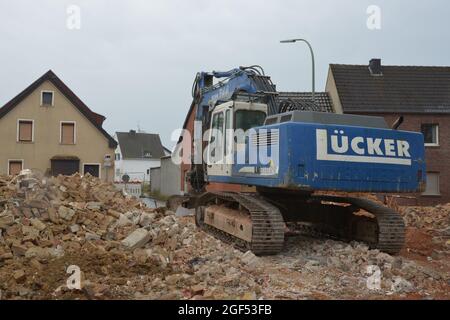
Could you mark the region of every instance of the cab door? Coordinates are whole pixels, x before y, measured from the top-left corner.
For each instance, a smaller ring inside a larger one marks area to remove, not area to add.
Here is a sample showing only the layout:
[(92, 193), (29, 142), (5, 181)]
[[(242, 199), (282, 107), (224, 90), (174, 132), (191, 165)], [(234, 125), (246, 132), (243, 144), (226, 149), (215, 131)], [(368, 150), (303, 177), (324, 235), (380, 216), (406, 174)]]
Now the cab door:
[(224, 120), (225, 114), (224, 110), (220, 110), (213, 113), (209, 135), (207, 159), (207, 171), (208, 175), (222, 175), (223, 166), (224, 144)]
[(232, 167), (234, 159), (234, 141), (233, 118), (233, 109), (234, 108), (230, 107), (225, 110), (224, 137), (224, 141), (223, 156), (224, 162), (222, 166), (222, 175), (231, 176), (232, 171)]
[(208, 175), (230, 176), (232, 171), (234, 138), (233, 123), (233, 106), (229, 106), (213, 113), (212, 117), (209, 140), (208, 151)]

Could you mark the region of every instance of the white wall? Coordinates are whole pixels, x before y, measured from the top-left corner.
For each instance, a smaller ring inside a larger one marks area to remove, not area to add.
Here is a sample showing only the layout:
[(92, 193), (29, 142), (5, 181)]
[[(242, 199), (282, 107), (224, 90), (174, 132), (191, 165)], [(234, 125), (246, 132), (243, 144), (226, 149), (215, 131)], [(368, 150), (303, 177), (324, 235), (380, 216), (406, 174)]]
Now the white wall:
[(151, 168), (159, 167), (161, 163), (160, 159), (153, 159), (131, 160), (125, 159), (125, 160), (121, 158), (121, 160), (115, 162), (115, 167), (116, 171), (115, 180), (119, 182), (124, 174), (130, 175), (131, 181), (142, 181), (144, 178), (146, 183), (150, 181), (150, 175), (146, 172)]
[(180, 165), (178, 165), (173, 162), (171, 157), (161, 159), (161, 170), (160, 174), (161, 186), (161, 191), (160, 189), (161, 194), (169, 196), (174, 195), (180, 195), (181, 181), (181, 170)]
[[(115, 151), (114, 159), (116, 159), (116, 154), (119, 154), (120, 156), (120, 160), (115, 160), (115, 164), (114, 181), (119, 182), (121, 181), (121, 178), (123, 174), (120, 174), (122, 170), (121, 171), (122, 165), (122, 155), (120, 147), (120, 145), (118, 145)], [(117, 134), (115, 134), (114, 137), (115, 140), (118, 141)]]
[(125, 189), (125, 192), (130, 195), (139, 198), (142, 194), (142, 184), (138, 183), (128, 183), (130, 184), (118, 183), (116, 181), (115, 185), (118, 190), (122, 190)]

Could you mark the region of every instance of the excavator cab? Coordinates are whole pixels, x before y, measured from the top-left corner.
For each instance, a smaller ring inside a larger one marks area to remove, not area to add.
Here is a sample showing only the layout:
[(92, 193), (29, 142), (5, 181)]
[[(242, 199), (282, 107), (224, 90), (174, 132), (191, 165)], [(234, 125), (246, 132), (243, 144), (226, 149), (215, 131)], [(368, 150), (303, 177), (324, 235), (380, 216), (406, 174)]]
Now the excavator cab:
[(245, 148), (245, 141), (250, 129), (258, 127), (263, 125), (267, 116), (267, 104), (257, 103), (233, 101), (218, 105), (211, 114), (210, 127), (208, 133), (207, 162), (207, 175), (220, 176), (224, 177), (231, 176), (232, 172), (232, 166), (236, 161), (236, 151), (240, 148)]

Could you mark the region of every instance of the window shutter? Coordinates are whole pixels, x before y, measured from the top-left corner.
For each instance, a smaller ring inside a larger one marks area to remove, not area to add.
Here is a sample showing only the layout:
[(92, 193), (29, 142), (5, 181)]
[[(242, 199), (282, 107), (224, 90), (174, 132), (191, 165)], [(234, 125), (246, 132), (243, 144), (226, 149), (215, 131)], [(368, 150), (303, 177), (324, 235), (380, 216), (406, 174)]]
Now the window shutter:
[(63, 144), (74, 144), (75, 142), (75, 125), (72, 123), (63, 123), (62, 126), (61, 135), (62, 133), (61, 142)]
[(32, 141), (32, 137), (33, 125), (32, 121), (20, 121), (19, 124), (19, 141), (27, 141), (31, 142)]
[(22, 169), (22, 162), (18, 161), (11, 161), (9, 164), (9, 174), (12, 175), (18, 175)]

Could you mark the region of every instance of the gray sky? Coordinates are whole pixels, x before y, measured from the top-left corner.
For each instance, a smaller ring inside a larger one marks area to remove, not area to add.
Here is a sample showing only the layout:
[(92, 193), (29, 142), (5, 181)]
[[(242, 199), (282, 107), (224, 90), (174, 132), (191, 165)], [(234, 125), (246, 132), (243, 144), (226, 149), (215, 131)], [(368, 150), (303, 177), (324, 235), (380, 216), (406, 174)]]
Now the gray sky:
[[(160, 134), (164, 144), (171, 148), (170, 133), (181, 126), (191, 102), (190, 90), (195, 74), (199, 71), (226, 70), (242, 65), (261, 64), (281, 91), (309, 91), (311, 86), (310, 57), (305, 44), (279, 44), (280, 39), (303, 36), (312, 43), (316, 54), (317, 90), (324, 90), (328, 63), (352, 63), (365, 64), (373, 57), (383, 58), (383, 64), (420, 65), (450, 65), (450, 2), (446, 0), (422, 1), (382, 0), (324, 0), (320, 1), (294, 0), (267, 1), (245, 0), (162, 0), (158, 1), (140, 0), (119, 1), (105, 0), (0, 0), (0, 106), (5, 103), (49, 69), (53, 70), (91, 109), (106, 116), (105, 129), (112, 134), (116, 131), (126, 131), (139, 125), (145, 131)], [(68, 15), (66, 11), (69, 5), (77, 5), (81, 10), (81, 29), (72, 31), (66, 27)], [(370, 4), (381, 8), (381, 30), (369, 30), (366, 24), (369, 15), (365, 12)]]

